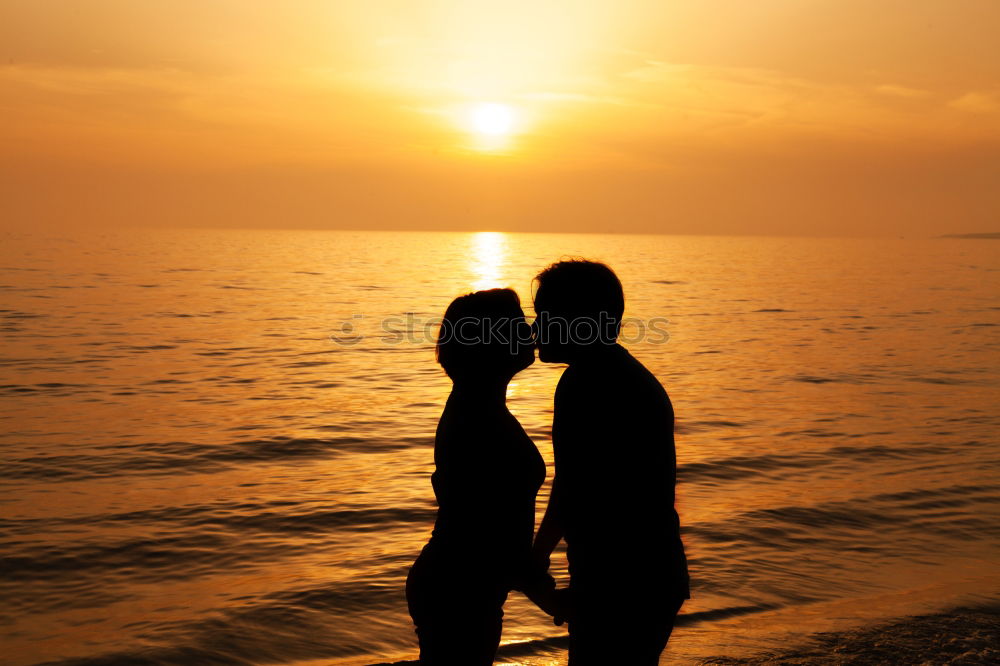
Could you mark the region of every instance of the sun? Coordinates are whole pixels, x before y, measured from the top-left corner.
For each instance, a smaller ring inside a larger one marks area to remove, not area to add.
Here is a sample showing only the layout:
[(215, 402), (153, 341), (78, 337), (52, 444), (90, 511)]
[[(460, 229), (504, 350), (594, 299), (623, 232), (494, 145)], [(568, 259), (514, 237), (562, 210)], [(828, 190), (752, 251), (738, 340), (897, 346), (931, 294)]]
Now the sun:
[(481, 103), (471, 106), (469, 113), (469, 118), (472, 130), (481, 136), (498, 138), (508, 136), (512, 133), (515, 123), (515, 112), (510, 106), (496, 103)]
[(525, 132), (528, 120), (524, 110), (513, 105), (490, 101), (478, 101), (453, 108), (452, 117), (460, 128), (469, 135), (469, 140), (465, 143), (465, 147), (479, 153), (499, 155), (510, 155), (515, 145), (515, 137)]

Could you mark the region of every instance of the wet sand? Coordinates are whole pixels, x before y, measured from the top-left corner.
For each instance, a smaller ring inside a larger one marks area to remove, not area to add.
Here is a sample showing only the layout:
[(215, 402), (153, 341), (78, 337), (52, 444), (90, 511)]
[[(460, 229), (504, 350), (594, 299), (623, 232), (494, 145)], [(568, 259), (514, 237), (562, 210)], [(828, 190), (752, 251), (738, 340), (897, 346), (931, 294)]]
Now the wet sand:
[[(1000, 602), (990, 605), (958, 608), (947, 612), (899, 618), (877, 625), (836, 632), (817, 633), (807, 642), (800, 645), (744, 657), (714, 657), (699, 661), (676, 661), (669, 648), (662, 659), (661, 664), (698, 663), (702, 666), (843, 665), (971, 665), (1000, 663)], [(524, 644), (508, 644), (499, 649), (495, 664), (566, 664), (567, 637), (557, 637)], [(369, 666), (418, 666), (418, 660), (373, 664)], [(540, 652), (548, 652), (549, 660), (537, 661)]]
[(1000, 602), (994, 605), (972, 608), (961, 608), (945, 613), (916, 616), (894, 620), (884, 624), (847, 631), (817, 634), (809, 643), (801, 646), (744, 658), (717, 657), (702, 662), (707, 666), (793, 664), (1000, 664)]

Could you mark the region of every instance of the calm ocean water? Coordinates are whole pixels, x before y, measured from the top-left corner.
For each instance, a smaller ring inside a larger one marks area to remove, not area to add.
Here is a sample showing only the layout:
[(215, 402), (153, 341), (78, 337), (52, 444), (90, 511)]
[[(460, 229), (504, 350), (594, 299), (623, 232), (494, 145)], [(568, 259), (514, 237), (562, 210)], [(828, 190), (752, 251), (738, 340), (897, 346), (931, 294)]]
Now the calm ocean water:
[[(435, 510), (430, 484), (433, 432), (450, 385), (432, 358), (433, 325), (452, 297), (476, 288), (511, 285), (528, 304), (533, 273), (565, 254), (603, 259), (620, 273), (628, 299), (628, 347), (658, 375), (673, 399), (678, 420), (679, 508), (691, 564), (692, 596), (663, 663), (681, 663), (780, 645), (818, 631), (998, 597), (1000, 540), (1000, 241), (807, 239), (433, 233), (160, 231), (46, 237), (6, 234), (0, 247), (2, 475), (0, 479), (0, 631), (6, 664), (365, 664), (415, 658), (415, 641), (402, 592), (406, 570), (428, 536)], [(500, 662), (561, 664), (564, 633), (515, 593), (509, 603)], [(551, 466), (551, 395), (562, 368), (536, 363), (511, 384), (510, 405)]]

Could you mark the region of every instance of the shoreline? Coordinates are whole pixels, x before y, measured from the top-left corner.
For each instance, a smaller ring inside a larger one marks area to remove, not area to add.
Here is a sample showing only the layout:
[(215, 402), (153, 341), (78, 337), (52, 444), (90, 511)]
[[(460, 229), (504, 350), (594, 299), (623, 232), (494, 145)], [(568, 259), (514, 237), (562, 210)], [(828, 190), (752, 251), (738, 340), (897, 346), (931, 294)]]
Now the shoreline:
[[(974, 606), (961, 606), (948, 611), (892, 618), (875, 624), (837, 631), (821, 632), (806, 637), (798, 644), (735, 657), (721, 655), (694, 660), (670, 658), (669, 646), (662, 663), (687, 663), (709, 666), (845, 665), (860, 666), (892, 664), (953, 665), (1000, 664), (1000, 601)], [(552, 664), (565, 664), (569, 637), (560, 636), (501, 646), (495, 663)], [(419, 666), (416, 660), (367, 663), (367, 666)]]
[(801, 645), (739, 658), (722, 656), (707, 658), (700, 663), (704, 666), (759, 666), (777, 664), (987, 664), (1000, 663), (1000, 601), (987, 605), (957, 608), (946, 612), (897, 618), (877, 625), (836, 632), (823, 632), (814, 635)]

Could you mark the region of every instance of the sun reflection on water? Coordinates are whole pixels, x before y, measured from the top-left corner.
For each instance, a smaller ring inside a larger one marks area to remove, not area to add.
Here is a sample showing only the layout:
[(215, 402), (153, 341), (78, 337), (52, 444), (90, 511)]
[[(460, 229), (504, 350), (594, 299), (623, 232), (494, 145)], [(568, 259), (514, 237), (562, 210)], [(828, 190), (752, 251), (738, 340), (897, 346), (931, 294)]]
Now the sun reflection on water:
[(506, 235), (501, 232), (477, 232), (471, 236), (471, 248), (469, 268), (474, 277), (472, 284), (473, 290), (482, 290), (507, 286), (501, 282), (501, 272), (507, 261), (507, 242)]

